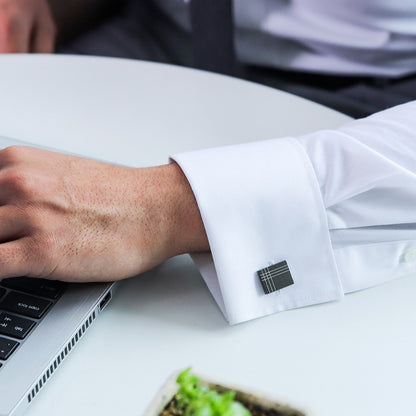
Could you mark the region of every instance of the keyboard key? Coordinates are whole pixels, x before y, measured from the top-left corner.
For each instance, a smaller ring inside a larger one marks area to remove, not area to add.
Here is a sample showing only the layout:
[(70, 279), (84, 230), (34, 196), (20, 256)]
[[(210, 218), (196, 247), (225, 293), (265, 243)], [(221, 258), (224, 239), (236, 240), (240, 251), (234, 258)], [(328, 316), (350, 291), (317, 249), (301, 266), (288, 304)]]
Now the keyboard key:
[(18, 317), (14, 315), (4, 312), (0, 312), (0, 334), (6, 335), (14, 338), (23, 339), (29, 332), (36, 322), (25, 318)]
[(27, 295), (12, 291), (0, 302), (0, 309), (6, 310), (30, 317), (35, 318), (40, 318), (52, 304), (53, 302), (42, 299)]
[(4, 279), (0, 281), (0, 286), (12, 289), (21, 291), (29, 294), (41, 296), (50, 299), (57, 299), (62, 293), (66, 285), (65, 283), (58, 281), (54, 281), (42, 279), (35, 278), (19, 277), (14, 278), (10, 278)]
[(8, 339), (1, 337), (0, 338), (0, 359), (5, 360), (7, 360), (12, 353), (17, 347), (19, 344), (18, 342)]

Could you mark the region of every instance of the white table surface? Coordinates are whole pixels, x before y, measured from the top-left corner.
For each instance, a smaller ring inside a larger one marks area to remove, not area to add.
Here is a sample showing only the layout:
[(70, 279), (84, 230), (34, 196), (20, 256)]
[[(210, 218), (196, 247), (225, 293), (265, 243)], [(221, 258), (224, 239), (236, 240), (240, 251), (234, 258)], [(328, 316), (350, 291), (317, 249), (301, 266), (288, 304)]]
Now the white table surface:
[[(32, 404), (27, 416), (61, 415), (141, 415), (154, 394), (171, 372), (192, 365), (196, 371), (286, 398), (293, 403), (304, 403), (321, 416), (348, 416), (413, 414), (415, 410), (416, 338), (416, 277), (409, 276), (369, 290), (349, 295), (342, 301), (281, 313), (232, 327), (228, 326), (188, 256), (171, 260), (145, 275), (123, 282), (112, 302)], [(335, 127), (347, 121), (347, 117), (302, 99), (271, 89), (225, 77), (170, 66), (124, 60), (54, 56), (1, 56), (0, 61), (0, 134), (106, 160), (137, 166), (165, 163), (169, 154), (199, 148), (303, 133), (318, 129)]]

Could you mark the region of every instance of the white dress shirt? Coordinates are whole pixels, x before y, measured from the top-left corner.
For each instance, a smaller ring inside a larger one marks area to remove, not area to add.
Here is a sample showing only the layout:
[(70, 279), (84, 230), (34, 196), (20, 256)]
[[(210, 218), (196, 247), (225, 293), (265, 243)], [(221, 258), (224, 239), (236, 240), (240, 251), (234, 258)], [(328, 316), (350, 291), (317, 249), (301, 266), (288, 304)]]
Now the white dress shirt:
[[(375, 75), (394, 77), (416, 72), (416, 1), (410, 0), (234, 0), (235, 41), (237, 56), (240, 61), (246, 63), (293, 70), (338, 74)], [(152, 0), (183, 28), (190, 31), (190, 22), (188, 10), (186, 6), (187, 0)]]
[[(197, 200), (208, 237), (212, 254), (198, 254), (194, 258), (210, 290), (228, 321), (232, 324), (280, 311), (340, 299), (346, 293), (366, 288), (416, 271), (416, 101), (375, 114), (367, 118), (351, 122), (336, 130), (325, 130), (295, 138), (289, 137), (175, 155), (173, 159), (181, 166), (190, 183)], [(294, 284), (265, 295), (256, 271), (283, 260), (287, 261)]]

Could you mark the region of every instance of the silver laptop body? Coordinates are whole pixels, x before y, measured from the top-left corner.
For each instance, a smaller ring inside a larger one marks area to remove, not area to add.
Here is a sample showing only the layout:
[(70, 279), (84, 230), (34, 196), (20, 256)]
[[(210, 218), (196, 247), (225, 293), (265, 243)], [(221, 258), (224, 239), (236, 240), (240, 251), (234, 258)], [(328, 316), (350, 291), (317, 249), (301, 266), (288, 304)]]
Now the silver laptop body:
[[(15, 280), (4, 279), (0, 284), (0, 416), (21, 416), (29, 405), (42, 390), (45, 385), (93, 323), (111, 299), (115, 287), (114, 283), (96, 284), (64, 284), (62, 288), (60, 283), (36, 281), (36, 288), (25, 285), (25, 279)], [(13, 145), (33, 145), (0, 136), (0, 149)], [(41, 316), (33, 317), (36, 313)], [(30, 279), (35, 283), (35, 279)]]

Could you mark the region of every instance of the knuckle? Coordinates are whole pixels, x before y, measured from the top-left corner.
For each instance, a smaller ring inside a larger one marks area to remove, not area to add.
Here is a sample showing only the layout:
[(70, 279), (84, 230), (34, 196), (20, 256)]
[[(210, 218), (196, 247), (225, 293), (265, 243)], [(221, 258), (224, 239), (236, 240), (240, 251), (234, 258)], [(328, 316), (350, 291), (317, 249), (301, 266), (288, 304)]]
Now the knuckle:
[(23, 148), (20, 146), (10, 146), (1, 150), (0, 151), (0, 161), (4, 164), (13, 164), (17, 163), (21, 161), (23, 157)]
[(12, 169), (6, 174), (5, 181), (11, 189), (19, 195), (29, 197), (34, 195), (36, 190), (36, 184), (34, 179), (30, 172), (23, 168), (24, 169)]

